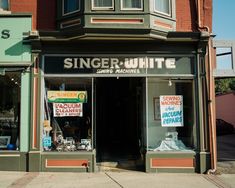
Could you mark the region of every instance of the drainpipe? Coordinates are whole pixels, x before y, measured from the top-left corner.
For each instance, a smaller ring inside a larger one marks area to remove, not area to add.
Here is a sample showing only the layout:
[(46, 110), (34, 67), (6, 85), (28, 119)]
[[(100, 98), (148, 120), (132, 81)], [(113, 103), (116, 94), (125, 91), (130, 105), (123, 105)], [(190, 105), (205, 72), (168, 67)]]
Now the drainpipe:
[[(209, 134), (210, 143), (211, 159), (211, 170), (210, 168), (207, 172), (207, 174), (215, 174), (217, 169), (217, 157), (216, 138), (216, 132), (215, 111), (215, 107), (214, 109), (215, 103), (214, 83), (213, 74), (213, 70), (211, 54), (211, 38), (209, 38), (208, 47), (207, 46), (208, 58), (208, 62), (209, 60), (208, 67), (208, 77), (209, 91), (208, 89), (209, 95), (209, 100), (208, 98), (209, 104)], [(198, 27), (199, 31), (204, 30), (206, 30), (210, 35), (210, 28), (201, 24), (201, 1), (203, 0), (196, 0), (197, 13), (197, 17)], [(203, 4), (203, 8), (205, 8), (205, 4)], [(202, 1), (205, 2), (205, 1), (206, 0)]]

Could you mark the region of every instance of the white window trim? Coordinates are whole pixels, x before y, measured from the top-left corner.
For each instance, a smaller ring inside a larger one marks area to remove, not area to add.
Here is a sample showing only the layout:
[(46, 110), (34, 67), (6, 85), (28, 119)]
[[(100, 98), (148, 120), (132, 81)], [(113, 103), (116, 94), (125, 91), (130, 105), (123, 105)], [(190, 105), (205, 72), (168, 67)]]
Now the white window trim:
[(124, 8), (123, 5), (123, 0), (121, 0), (121, 10), (143, 10), (143, 0), (141, 0), (141, 8)]
[(79, 5), (78, 3), (78, 9), (74, 11), (66, 13), (63, 11), (65, 10), (64, 7), (64, 0), (62, 0), (62, 16), (64, 16), (72, 14), (80, 11), (80, 9), (81, 3), (80, 5), (81, 1), (79, 0), (78, 1)]
[(110, 7), (95, 7), (94, 4), (94, 0), (90, 0), (92, 1), (92, 10), (114, 10), (114, 0), (112, 0), (112, 6)]
[(172, 1), (171, 0), (167, 0), (169, 1), (169, 14), (164, 12), (159, 11), (155, 9), (156, 7), (156, 0), (154, 0), (154, 12), (158, 13), (165, 16), (172, 17)]

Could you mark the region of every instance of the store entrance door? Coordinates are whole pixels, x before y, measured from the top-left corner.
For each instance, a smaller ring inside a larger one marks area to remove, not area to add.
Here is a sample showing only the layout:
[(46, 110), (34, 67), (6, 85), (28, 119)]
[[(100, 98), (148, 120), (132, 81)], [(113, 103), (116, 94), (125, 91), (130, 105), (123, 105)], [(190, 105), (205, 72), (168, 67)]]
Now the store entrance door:
[[(144, 104), (141, 102), (143, 98), (142, 93), (143, 88), (142, 85), (143, 78), (128, 78), (124, 77), (120, 78), (97, 78), (96, 83), (96, 139), (97, 163), (100, 169), (114, 168), (119, 169), (142, 170), (144, 167), (143, 155), (141, 159), (141, 148), (143, 137), (143, 128), (142, 124), (144, 112), (141, 107)], [(102, 168), (104, 166), (107, 168)]]

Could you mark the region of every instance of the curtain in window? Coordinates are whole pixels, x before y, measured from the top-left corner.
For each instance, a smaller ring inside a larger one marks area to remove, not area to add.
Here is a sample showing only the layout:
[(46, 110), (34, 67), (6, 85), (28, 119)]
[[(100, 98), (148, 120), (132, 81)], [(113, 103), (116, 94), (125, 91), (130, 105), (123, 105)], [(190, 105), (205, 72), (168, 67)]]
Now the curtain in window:
[(113, 7), (112, 0), (94, 0), (94, 7), (112, 7), (112, 5)]
[(139, 9), (143, 7), (141, 5), (142, 1), (143, 0), (123, 0), (123, 8), (138, 8)]
[(75, 11), (79, 9), (79, 0), (64, 0), (64, 13), (67, 13)]
[(166, 14), (170, 14), (170, 1), (168, 0), (155, 0), (155, 10)]
[(8, 0), (0, 0), (0, 9), (7, 10), (8, 10)]

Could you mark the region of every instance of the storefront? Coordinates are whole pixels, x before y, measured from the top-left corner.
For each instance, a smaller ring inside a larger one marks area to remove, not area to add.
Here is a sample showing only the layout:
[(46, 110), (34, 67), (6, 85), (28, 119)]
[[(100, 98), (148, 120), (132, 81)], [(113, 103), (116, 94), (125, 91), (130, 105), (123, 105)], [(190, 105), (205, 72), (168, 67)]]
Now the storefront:
[(29, 150), (29, 142), (30, 134), (29, 136), (30, 122), (30, 73), (31, 57), (30, 46), (23, 43), (23, 33), (31, 31), (31, 16), (27, 15), (1, 15), (0, 22), (0, 88), (0, 165), (0, 170), (4, 170), (27, 171), (27, 154)]
[[(68, 43), (57, 45), (44, 42), (43, 51), (39, 57), (40, 61), (38, 87), (39, 92), (37, 103), (41, 105), (37, 110), (39, 128), (32, 135), (36, 136), (31, 142), (38, 141), (38, 149), (32, 149), (29, 153), (29, 171), (72, 171), (93, 172), (101, 169), (102, 165), (106, 164), (123, 169), (140, 170), (148, 172), (206, 172), (210, 166), (209, 158), (207, 122), (206, 116), (202, 115), (207, 112), (204, 107), (206, 99), (205, 93), (205, 74), (200, 74), (205, 70), (204, 63), (204, 53), (198, 53), (195, 43), (183, 43), (171, 42), (167, 43), (143, 42), (138, 41), (132, 42), (116, 42), (84, 41), (76, 44)], [(38, 164), (32, 163), (37, 158)]]

